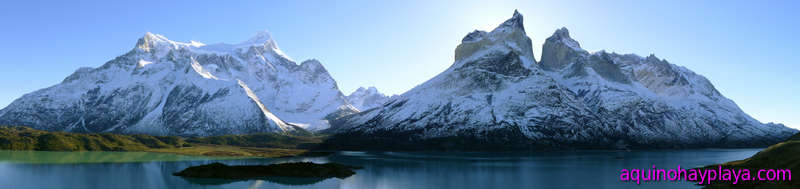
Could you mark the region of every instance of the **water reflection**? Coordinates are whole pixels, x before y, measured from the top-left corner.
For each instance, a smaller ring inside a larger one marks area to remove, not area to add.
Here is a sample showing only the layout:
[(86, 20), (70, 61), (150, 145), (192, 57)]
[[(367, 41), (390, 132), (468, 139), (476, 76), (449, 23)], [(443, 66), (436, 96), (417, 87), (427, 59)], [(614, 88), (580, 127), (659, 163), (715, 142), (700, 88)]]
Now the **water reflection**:
[[(13, 153), (0, 156), (0, 183), (15, 188), (181, 188), (389, 188), (638, 188), (693, 188), (692, 183), (663, 181), (638, 185), (618, 181), (619, 168), (648, 168), (654, 165), (665, 168), (673, 168), (679, 165), (683, 167), (693, 167), (747, 158), (755, 153), (760, 149), (704, 149), (698, 150), (638, 151), (632, 152), (597, 151), (535, 153), (415, 153), (393, 152), (343, 152), (327, 157), (265, 159), (209, 160), (199, 160), (167, 162), (110, 163), (88, 164), (26, 164), (3, 162), (4, 158), (18, 155)], [(322, 180), (295, 180), (282, 178), (242, 181), (230, 181), (211, 183), (181, 178), (171, 174), (189, 167), (216, 162), (222, 162), (229, 165), (260, 165), (298, 161), (309, 161), (317, 163), (335, 162), (350, 165), (363, 166), (354, 175), (345, 179), (334, 178)]]
[(238, 182), (255, 181), (249, 188), (262, 185), (264, 181), (272, 183), (280, 184), (285, 185), (293, 185), (298, 186), (314, 184), (322, 181), (327, 179), (325, 178), (303, 178), (281, 177), (264, 177), (257, 179), (216, 179), (202, 178), (198, 178), (180, 177), (190, 183), (201, 185), (223, 185)]

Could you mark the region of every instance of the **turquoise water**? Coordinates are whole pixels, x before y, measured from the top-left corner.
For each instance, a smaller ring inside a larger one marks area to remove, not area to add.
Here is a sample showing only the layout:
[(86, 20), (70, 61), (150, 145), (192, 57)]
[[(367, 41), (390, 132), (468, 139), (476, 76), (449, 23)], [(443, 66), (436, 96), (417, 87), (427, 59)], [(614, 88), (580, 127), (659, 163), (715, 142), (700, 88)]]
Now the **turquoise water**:
[[(694, 188), (693, 183), (661, 181), (639, 184), (619, 181), (619, 170), (633, 168), (646, 169), (655, 164), (658, 168), (695, 167), (747, 158), (761, 149), (698, 149), (687, 150), (635, 151), (631, 152), (617, 151), (544, 152), (536, 153), (417, 153), (395, 152), (342, 152), (326, 157), (259, 159), (212, 160), (161, 154), (140, 154), (143, 152), (116, 152), (109, 157), (83, 152), (60, 152), (56, 154), (9, 151), (0, 151), (0, 188), (160, 188), (437, 188), (642, 188)], [(221, 162), (232, 165), (278, 163), (293, 161), (334, 162), (365, 167), (352, 176), (345, 179), (334, 178), (322, 180), (306, 179), (274, 178), (263, 180), (233, 181), (229, 180), (186, 179), (170, 175), (187, 167), (215, 162)], [(37, 159), (53, 160), (55, 156), (62, 156), (73, 161), (101, 157), (107, 159), (124, 158), (135, 159), (139, 162), (123, 163), (60, 163), (53, 164), (41, 161), (34, 163), (19, 161), (20, 157), (36, 158), (33, 156), (45, 156)], [(10, 156), (18, 159), (11, 162)]]

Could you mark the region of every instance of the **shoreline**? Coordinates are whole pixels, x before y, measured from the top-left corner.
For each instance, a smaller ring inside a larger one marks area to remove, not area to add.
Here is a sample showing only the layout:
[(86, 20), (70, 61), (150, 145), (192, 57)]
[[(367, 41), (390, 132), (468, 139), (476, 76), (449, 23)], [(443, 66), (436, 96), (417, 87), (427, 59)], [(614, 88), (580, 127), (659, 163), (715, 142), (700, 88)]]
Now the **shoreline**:
[[(511, 157), (534, 156), (551, 156), (579, 154), (602, 153), (600, 154), (611, 153), (622, 154), (644, 152), (660, 152), (721, 150), (720, 151), (752, 150), (756, 152), (764, 150), (763, 148), (722, 148), (668, 149), (632, 150), (573, 150), (551, 151), (538, 151), (534, 152), (524, 151), (518, 151), (488, 152), (484, 151), (470, 152), (448, 151), (333, 151), (313, 151), (293, 149), (257, 148), (230, 146), (210, 145), (208, 146), (194, 147), (187, 147), (171, 149), (153, 149), (142, 151), (50, 151), (28, 150), (0, 150), (0, 163), (6, 162), (19, 163), (40, 163), (59, 164), (82, 163), (120, 163), (185, 161), (206, 160), (230, 160), (253, 159), (287, 158), (298, 157), (316, 157), (325, 156), (337, 153), (372, 153), (395, 156), (403, 156), (409, 154), (419, 155), (428, 158), (469, 157), (478, 157), (482, 158), (491, 157)], [(131, 157), (131, 159), (125, 160), (98, 161), (92, 160), (85, 161), (55, 160), (46, 162), (38, 160), (29, 161), (23, 160), (10, 160), (5, 159), (4, 152), (19, 152), (63, 154), (72, 153), (80, 154), (93, 153), (101, 158), (105, 154), (133, 154), (140, 153), (139, 157)], [(290, 152), (293, 154), (273, 153), (232, 155), (224, 153), (226, 149), (253, 150), (262, 150), (268, 152)], [(155, 159), (146, 157), (143, 159), (135, 159), (149, 154)], [(204, 154), (199, 152), (224, 152), (222, 153), (208, 153)], [(615, 159), (620, 159), (625, 157), (614, 156)], [(412, 158), (421, 158), (419, 157), (409, 157)]]
[[(108, 133), (76, 133), (45, 131), (25, 127), (0, 126), (0, 150), (34, 151), (47, 152), (146, 152), (201, 157), (197, 159), (244, 158), (271, 158), (290, 157), (317, 153), (301, 145), (312, 146), (319, 143), (321, 137), (313, 136), (299, 136), (269, 133), (258, 133), (247, 135), (235, 135), (187, 138), (172, 136), (131, 135)], [(117, 162), (125, 162), (111, 159), (106, 161)]]
[[(201, 146), (199, 147), (189, 147), (170, 149), (153, 149), (138, 151), (55, 151), (33, 150), (0, 150), (0, 163), (50, 164), (70, 164), (93, 163), (129, 163), (152, 162), (193, 161), (200, 160), (223, 160), (256, 159), (283, 158), (301, 156), (308, 151), (302, 150), (259, 148), (252, 148), (242, 149), (242, 147), (228, 146)], [(52, 158), (33, 158), (42, 156), (48, 157), (52, 156)]]

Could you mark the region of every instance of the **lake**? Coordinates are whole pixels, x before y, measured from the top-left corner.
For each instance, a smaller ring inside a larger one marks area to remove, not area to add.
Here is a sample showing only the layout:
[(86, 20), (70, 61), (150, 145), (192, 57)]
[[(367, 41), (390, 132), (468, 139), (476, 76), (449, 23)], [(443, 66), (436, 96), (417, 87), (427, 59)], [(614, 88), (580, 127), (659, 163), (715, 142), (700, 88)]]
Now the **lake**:
[[(260, 159), (209, 159), (201, 157), (139, 152), (56, 152), (0, 151), (0, 188), (115, 188), (119, 189), (162, 188), (390, 188), (561, 188), (690, 188), (697, 187), (688, 182), (659, 181), (639, 184), (619, 181), (619, 169), (647, 169), (654, 165), (658, 168), (695, 167), (747, 158), (761, 149), (692, 149), (688, 150), (619, 151), (538, 152), (534, 153), (437, 153), (385, 152), (341, 152), (325, 157), (307, 157)], [(265, 180), (235, 181), (200, 179), (186, 179), (170, 175), (191, 166), (220, 162), (232, 165), (282, 163), (295, 161), (332, 162), (363, 166), (356, 174), (345, 179), (308, 180), (304, 179), (274, 178)], [(100, 163), (96, 162), (128, 162), (124, 163)]]

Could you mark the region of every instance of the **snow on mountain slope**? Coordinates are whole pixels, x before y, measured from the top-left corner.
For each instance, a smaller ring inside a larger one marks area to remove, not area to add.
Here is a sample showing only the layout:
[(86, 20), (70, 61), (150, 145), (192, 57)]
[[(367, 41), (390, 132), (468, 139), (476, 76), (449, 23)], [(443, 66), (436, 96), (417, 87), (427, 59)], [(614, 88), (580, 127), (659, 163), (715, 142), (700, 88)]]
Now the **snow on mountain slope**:
[(134, 49), (96, 68), (81, 68), (65, 79), (62, 83), (24, 95), (0, 111), (0, 125), (22, 125), (42, 129), (60, 131), (93, 132), (140, 133), (165, 135), (201, 136), (261, 132), (286, 132), (294, 130), (298, 126), (311, 130), (328, 128), (325, 116), (344, 107), (350, 107), (334, 80), (318, 60), (308, 60), (298, 64), (288, 58), (266, 32), (261, 32), (251, 39), (239, 44), (217, 44), (207, 45), (197, 42), (184, 43), (172, 41), (161, 35), (148, 33), (138, 41)]
[(652, 56), (645, 58), (634, 55), (622, 55), (604, 52), (590, 53), (580, 48), (579, 43), (571, 38), (566, 28), (557, 30), (544, 44), (542, 60), (539, 64), (534, 60), (530, 41), (522, 25), (522, 17), (516, 10), (514, 15), (491, 32), (477, 31), (469, 33), (455, 51), (455, 61), (451, 67), (433, 78), (386, 103), (382, 106), (335, 120), (329, 132), (338, 133), (328, 142), (334, 148), (356, 149), (363, 148), (420, 149), (495, 149), (580, 148), (646, 148), (760, 146), (780, 141), (797, 131), (778, 124), (762, 124), (743, 112), (730, 100), (722, 96), (707, 79), (688, 70)]
[(388, 101), (391, 97), (387, 96), (380, 92), (374, 87), (369, 87), (367, 88), (361, 87), (346, 97), (349, 103), (359, 110), (362, 111), (377, 107)]

